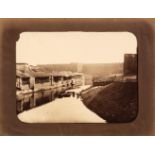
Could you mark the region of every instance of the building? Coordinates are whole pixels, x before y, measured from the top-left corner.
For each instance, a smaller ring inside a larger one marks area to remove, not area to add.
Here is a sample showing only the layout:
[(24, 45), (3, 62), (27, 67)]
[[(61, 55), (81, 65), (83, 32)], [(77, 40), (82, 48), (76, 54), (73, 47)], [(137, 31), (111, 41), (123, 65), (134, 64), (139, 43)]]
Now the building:
[(39, 72), (35, 72), (31, 73), (31, 85), (30, 89), (34, 89), (36, 91), (42, 89), (46, 89), (50, 88), (51, 84), (50, 74)]
[(22, 73), (18, 71), (16, 71), (16, 89), (19, 90), (29, 90), (30, 88), (30, 76), (26, 74)]
[(84, 75), (81, 73), (64, 72), (63, 72), (58, 72), (60, 73), (51, 74), (52, 84), (53, 85), (58, 86), (56, 87), (63, 86), (70, 87), (84, 85)]
[(84, 83), (84, 75), (81, 73), (63, 72), (54, 72), (50, 74), (49, 73), (41, 72), (37, 72), (31, 71), (23, 72), (23, 70), (16, 70), (16, 87), (18, 91), (22, 90), (21, 91), (26, 93), (34, 91), (49, 89), (58, 88), (58, 87), (71, 88), (85, 84)]
[(124, 76), (138, 75), (137, 74), (137, 54), (125, 54), (124, 57)]

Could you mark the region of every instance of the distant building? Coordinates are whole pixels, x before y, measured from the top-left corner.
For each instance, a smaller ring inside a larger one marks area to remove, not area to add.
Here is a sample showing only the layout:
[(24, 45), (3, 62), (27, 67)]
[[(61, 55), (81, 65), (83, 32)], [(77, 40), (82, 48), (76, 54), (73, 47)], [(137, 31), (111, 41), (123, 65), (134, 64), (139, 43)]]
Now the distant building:
[(137, 75), (137, 54), (125, 54), (124, 57), (124, 75), (127, 76), (133, 75)]

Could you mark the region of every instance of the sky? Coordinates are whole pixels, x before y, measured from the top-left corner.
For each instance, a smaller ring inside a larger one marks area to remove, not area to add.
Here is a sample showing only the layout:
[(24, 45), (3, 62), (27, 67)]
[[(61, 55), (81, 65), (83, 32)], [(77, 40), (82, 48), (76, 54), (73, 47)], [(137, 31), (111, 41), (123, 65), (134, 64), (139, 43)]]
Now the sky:
[(36, 64), (47, 64), (80, 63), (108, 63), (123, 62), (125, 52), (126, 53), (137, 53), (137, 39), (132, 33), (128, 32), (71, 32), (24, 32), (20, 34), (20, 38), (16, 43), (16, 63), (21, 63), (22, 62), (35, 65)]

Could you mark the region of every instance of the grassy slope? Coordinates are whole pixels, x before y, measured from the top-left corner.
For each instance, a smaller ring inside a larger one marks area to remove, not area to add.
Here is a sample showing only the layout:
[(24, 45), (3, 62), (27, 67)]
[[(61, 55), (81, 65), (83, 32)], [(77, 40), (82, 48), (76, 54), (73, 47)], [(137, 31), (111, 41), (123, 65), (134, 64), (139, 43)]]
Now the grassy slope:
[(138, 97), (137, 96), (137, 83), (128, 82), (126, 83), (116, 82), (109, 85), (109, 86), (105, 88), (91, 89), (89, 91), (85, 92), (82, 93), (82, 98), (85, 105), (90, 109), (96, 113), (101, 117), (109, 122), (129, 122), (136, 118), (137, 112)]

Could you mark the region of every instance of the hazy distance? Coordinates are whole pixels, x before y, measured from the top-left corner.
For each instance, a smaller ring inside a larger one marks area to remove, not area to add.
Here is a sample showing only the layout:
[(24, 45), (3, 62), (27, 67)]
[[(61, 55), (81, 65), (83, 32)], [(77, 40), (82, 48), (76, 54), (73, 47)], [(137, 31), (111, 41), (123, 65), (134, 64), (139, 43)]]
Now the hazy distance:
[(75, 63), (112, 63), (123, 62), (124, 54), (127, 53), (136, 53), (137, 47), (137, 42), (136, 38), (132, 33), (126, 32), (22, 32), (16, 46), (16, 62), (19, 63), (23, 62), (31, 64), (52, 64)]

